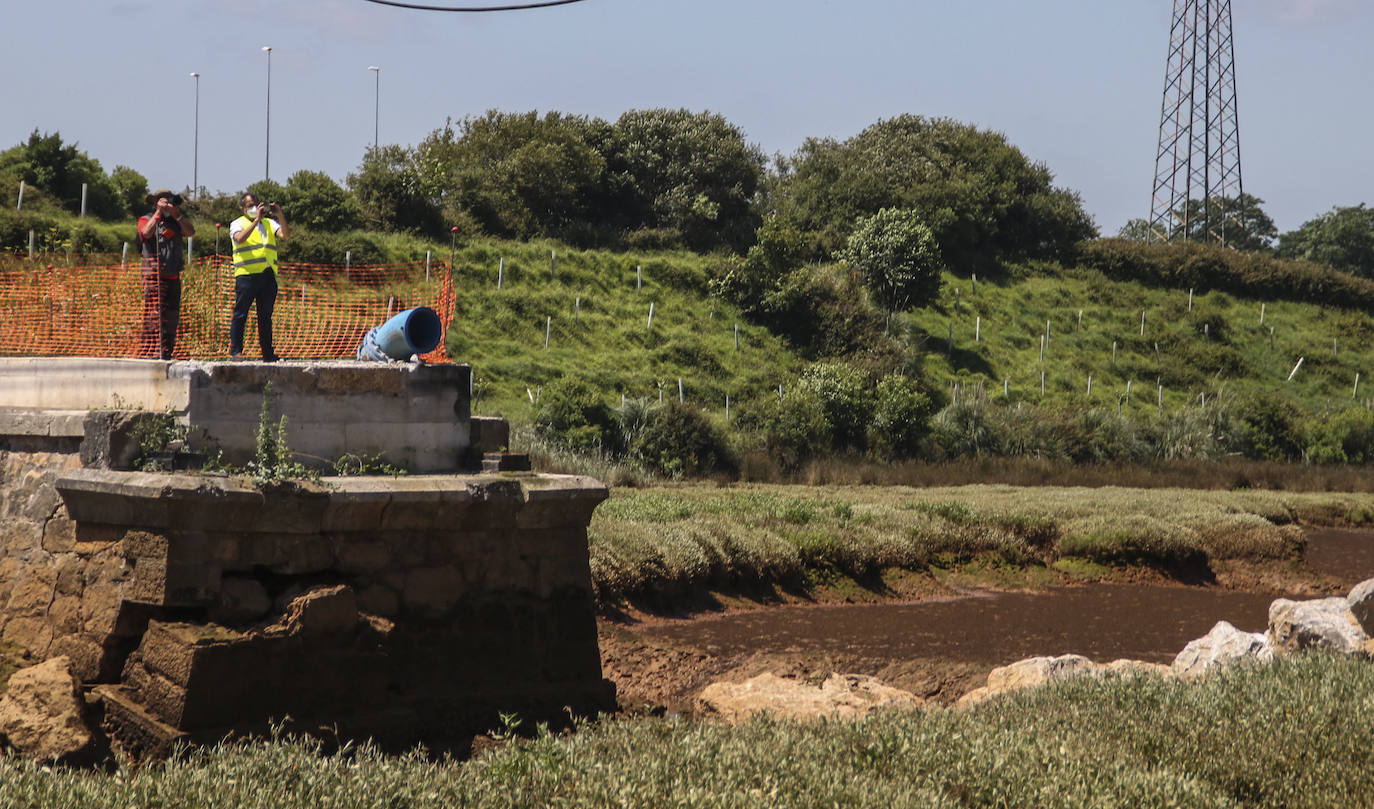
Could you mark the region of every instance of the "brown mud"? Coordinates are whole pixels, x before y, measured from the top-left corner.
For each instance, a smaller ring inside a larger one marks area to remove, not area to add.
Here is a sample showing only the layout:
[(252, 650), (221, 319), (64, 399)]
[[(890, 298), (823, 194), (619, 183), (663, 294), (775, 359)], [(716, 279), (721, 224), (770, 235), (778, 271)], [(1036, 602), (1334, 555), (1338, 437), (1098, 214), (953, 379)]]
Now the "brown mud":
[(911, 576), (878, 589), (883, 592), (823, 590), (804, 599), (782, 596), (759, 599), (717, 596), (682, 617), (629, 611), (601, 621), (600, 637), (604, 675), (616, 682), (622, 707), (634, 711), (691, 712), (693, 696), (713, 680), (742, 680), (766, 671), (819, 682), (832, 672), (866, 674), (940, 703), (949, 703), (983, 683), (990, 669), (1030, 656), (1077, 653), (1102, 663), (1123, 657), (1167, 664), (1188, 641), (1206, 634), (1217, 621), (1225, 620), (1246, 631), (1264, 631), (1269, 604), (1277, 597), (1309, 598), (1344, 593), (1355, 584), (1374, 575), (1374, 530), (1321, 529), (1310, 532), (1303, 563), (1283, 566), (1230, 563), (1217, 572), (1216, 583), (1201, 586), (1182, 584), (1150, 571), (1118, 571), (1111, 581), (1068, 583), (1068, 579), (998, 582), (987, 578)]

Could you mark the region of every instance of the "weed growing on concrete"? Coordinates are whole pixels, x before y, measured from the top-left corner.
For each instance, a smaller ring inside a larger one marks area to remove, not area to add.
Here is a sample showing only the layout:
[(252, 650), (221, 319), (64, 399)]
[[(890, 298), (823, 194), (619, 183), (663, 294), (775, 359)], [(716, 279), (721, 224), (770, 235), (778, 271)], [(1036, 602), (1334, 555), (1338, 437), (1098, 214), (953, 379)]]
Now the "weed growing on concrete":
[(403, 467), (392, 464), (384, 460), (382, 454), (346, 453), (331, 462), (331, 466), (335, 475), (340, 476), (387, 475), (394, 477), (406, 475), (410, 471)]
[(171, 409), (160, 412), (140, 414), (133, 426), (132, 433), (138, 444), (139, 450), (133, 464), (135, 468), (145, 471), (166, 471), (163, 462), (153, 456), (171, 451), (179, 450), (185, 443), (188, 433), (188, 428), (177, 421), (176, 415)]
[(291, 484), (299, 480), (318, 478), (318, 473), (296, 462), (287, 440), (287, 417), (283, 414), (274, 425), (272, 418), (272, 387), (270, 382), (264, 386), (263, 397), (257, 433), (254, 459), (248, 463), (247, 471), (254, 484), (261, 488), (274, 487)]

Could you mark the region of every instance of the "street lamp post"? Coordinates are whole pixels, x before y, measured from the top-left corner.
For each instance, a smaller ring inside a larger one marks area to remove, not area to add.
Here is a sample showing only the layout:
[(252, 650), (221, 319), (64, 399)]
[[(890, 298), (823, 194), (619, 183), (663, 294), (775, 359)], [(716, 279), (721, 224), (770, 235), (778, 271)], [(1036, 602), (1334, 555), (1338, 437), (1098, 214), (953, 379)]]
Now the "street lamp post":
[(195, 81), (195, 115), (193, 149), (193, 189), (197, 198), (199, 198), (198, 171), (198, 110), (199, 88), (199, 78), (200, 74), (196, 71), (189, 74)]
[(376, 80), (375, 85), (374, 110), (374, 150), (379, 146), (379, 140), (378, 136), (379, 130), (379, 98), (380, 66), (369, 66), (369, 70), (374, 72)]
[(271, 58), (272, 46), (263, 46), (262, 49), (267, 55), (266, 113), (265, 167), (264, 174), (264, 179), (270, 179), (270, 98), (271, 76)]

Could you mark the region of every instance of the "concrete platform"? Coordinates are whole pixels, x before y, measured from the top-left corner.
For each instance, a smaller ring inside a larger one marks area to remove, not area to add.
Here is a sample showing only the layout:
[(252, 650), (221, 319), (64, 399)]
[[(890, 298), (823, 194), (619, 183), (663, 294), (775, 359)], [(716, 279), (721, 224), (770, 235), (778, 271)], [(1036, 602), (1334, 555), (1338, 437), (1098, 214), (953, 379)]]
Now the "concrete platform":
[(222, 450), (225, 463), (241, 465), (253, 456), (264, 392), (271, 384), (273, 423), (286, 416), (288, 442), (304, 463), (324, 468), (345, 455), (373, 457), (416, 473), (445, 473), (462, 471), (480, 464), (480, 452), (504, 449), (505, 433), (495, 419), (478, 419), (474, 429), (469, 400), (471, 369), (466, 365), (341, 361), (260, 363), (74, 358), (0, 358), (0, 433), (11, 435), (81, 435), (77, 424), (84, 413), (95, 410), (171, 412), (190, 430), (192, 447), (212, 452)]

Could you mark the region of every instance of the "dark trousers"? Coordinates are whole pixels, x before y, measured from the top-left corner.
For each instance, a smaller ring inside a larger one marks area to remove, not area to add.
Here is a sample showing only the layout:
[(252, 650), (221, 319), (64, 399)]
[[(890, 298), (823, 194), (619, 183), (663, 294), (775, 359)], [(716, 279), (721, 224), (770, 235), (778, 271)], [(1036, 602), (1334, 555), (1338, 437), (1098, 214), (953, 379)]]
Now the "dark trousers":
[(180, 313), (181, 291), (181, 279), (160, 279), (156, 274), (144, 273), (143, 278), (143, 313), (142, 332), (139, 343), (138, 356), (148, 358), (171, 359), (175, 346)]
[(269, 361), (277, 359), (273, 347), (272, 317), (278, 290), (275, 272), (268, 270), (264, 272), (235, 276), (235, 299), (230, 328), (230, 354), (235, 355), (242, 353), (245, 327), (250, 307), (256, 304), (259, 342), (263, 359)]

